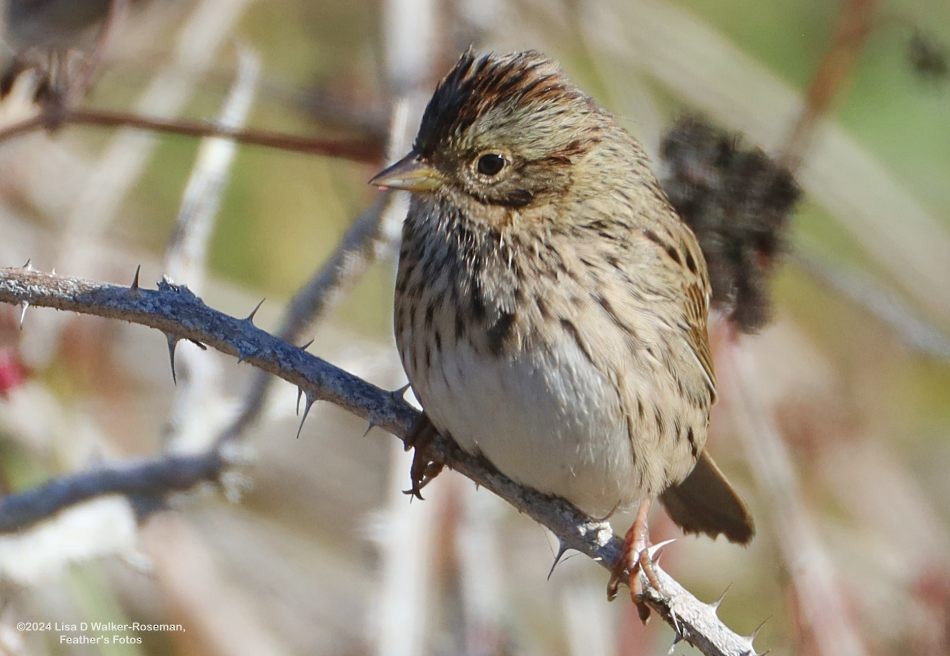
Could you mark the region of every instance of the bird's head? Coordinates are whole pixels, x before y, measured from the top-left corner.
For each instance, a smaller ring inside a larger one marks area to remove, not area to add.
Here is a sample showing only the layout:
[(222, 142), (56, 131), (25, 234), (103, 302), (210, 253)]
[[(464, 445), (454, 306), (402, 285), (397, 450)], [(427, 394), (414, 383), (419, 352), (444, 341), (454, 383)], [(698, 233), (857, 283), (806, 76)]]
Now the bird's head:
[(373, 178), (370, 183), (384, 188), (404, 189), (417, 193), (443, 193), (484, 205), (519, 208), (564, 194), (571, 187), (573, 164), (600, 141), (606, 115), (590, 98), (570, 82), (555, 63), (534, 50), (504, 55), (477, 55), (469, 49), (440, 82), (426, 108), (414, 146), (408, 155)]

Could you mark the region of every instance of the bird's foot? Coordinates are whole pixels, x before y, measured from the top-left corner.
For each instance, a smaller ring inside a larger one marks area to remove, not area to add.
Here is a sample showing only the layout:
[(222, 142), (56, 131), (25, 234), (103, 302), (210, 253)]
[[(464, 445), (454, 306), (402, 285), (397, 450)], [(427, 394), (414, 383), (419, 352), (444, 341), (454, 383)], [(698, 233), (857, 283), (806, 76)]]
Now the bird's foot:
[(626, 578), (631, 594), (631, 599), (636, 606), (641, 621), (646, 623), (650, 616), (650, 610), (644, 601), (643, 584), (640, 574), (645, 576), (650, 586), (659, 592), (661, 588), (650, 554), (650, 545), (648, 537), (648, 525), (647, 521), (650, 504), (650, 498), (642, 501), (635, 520), (625, 536), (623, 553), (615, 565), (608, 583), (607, 592), (608, 600), (615, 598), (619, 589), (620, 582)]
[(433, 458), (429, 447), (438, 433), (426, 415), (422, 414), (405, 441), (405, 450), (414, 449), (413, 459), (410, 469), (411, 486), (409, 490), (403, 492), (423, 501), (421, 490), (441, 472), (443, 464)]
[(607, 588), (608, 600), (613, 600), (619, 592), (620, 583), (625, 580), (629, 586), (632, 602), (636, 605), (638, 614), (642, 622), (646, 623), (650, 616), (650, 611), (644, 600), (642, 580), (640, 576), (641, 572), (645, 575), (650, 585), (656, 589), (660, 589), (659, 581), (649, 555), (650, 544), (646, 542), (638, 543), (630, 538), (629, 532), (624, 542), (623, 555), (617, 562), (612, 571)]

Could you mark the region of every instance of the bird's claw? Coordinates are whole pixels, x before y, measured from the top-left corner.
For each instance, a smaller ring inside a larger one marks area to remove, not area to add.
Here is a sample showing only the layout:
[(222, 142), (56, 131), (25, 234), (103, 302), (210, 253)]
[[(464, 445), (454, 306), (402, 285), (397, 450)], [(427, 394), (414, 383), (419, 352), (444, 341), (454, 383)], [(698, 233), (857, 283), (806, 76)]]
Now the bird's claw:
[(651, 501), (648, 497), (642, 501), (635, 520), (625, 536), (622, 555), (614, 566), (607, 588), (608, 601), (615, 598), (621, 581), (625, 578), (629, 586), (632, 600), (636, 607), (641, 621), (646, 623), (650, 615), (650, 610), (644, 600), (643, 580), (640, 576), (641, 572), (651, 587), (658, 592), (663, 592), (654, 567), (654, 556), (672, 541), (666, 541), (651, 547), (649, 543), (647, 521)]
[(650, 556), (651, 549), (645, 545), (631, 545), (624, 550), (624, 554), (613, 568), (607, 587), (607, 596), (609, 601), (613, 600), (618, 593), (621, 581), (627, 580), (630, 591), (632, 601), (636, 606), (639, 618), (643, 623), (647, 622), (650, 616), (650, 610), (644, 600), (642, 580), (639, 576), (641, 572), (645, 575), (651, 586), (658, 590), (660, 589), (659, 581), (653, 568), (653, 563)]
[(433, 460), (429, 447), (438, 432), (425, 414), (422, 414), (405, 441), (406, 449), (414, 449), (413, 459), (410, 469), (411, 486), (409, 490), (405, 490), (404, 493), (424, 501), (420, 491), (437, 476), (443, 468), (443, 463)]
[(424, 500), (421, 494), (421, 490), (427, 485), (440, 473), (444, 466), (442, 463), (433, 461), (429, 458), (428, 450), (422, 447), (416, 446), (410, 471), (411, 485), (410, 489), (404, 491), (404, 493), (420, 500)]

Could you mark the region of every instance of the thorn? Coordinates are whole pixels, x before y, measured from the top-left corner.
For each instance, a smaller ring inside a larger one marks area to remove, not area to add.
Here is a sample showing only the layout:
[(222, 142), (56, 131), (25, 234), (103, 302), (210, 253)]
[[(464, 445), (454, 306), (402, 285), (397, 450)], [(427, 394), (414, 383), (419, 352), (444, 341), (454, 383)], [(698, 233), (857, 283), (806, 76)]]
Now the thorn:
[(714, 614), (716, 614), (720, 605), (731, 588), (732, 583), (729, 583), (726, 587), (721, 594), (718, 599), (708, 605), (712, 610)]
[(671, 600), (669, 610), (670, 620), (674, 629), (675, 635), (682, 635), (682, 631), (680, 627), (678, 622), (678, 618), (674, 609), (672, 601)]
[(772, 618), (769, 616), (760, 623), (752, 632), (749, 637), (750, 644), (753, 644), (761, 630), (765, 625)]
[(375, 428), (377, 425), (369, 420), (367, 428), (364, 433), (363, 435), (364, 439), (374, 427)]
[(678, 632), (674, 632), (672, 643), (667, 652), (667, 656), (672, 655), (678, 643), (680, 643), (684, 639), (682, 635)]
[(303, 388), (298, 386), (298, 391), (296, 407), (296, 416), (300, 416), (300, 404), (301, 398), (303, 394)]
[[(658, 558), (662, 550), (675, 541), (675, 539), (669, 539), (653, 545), (645, 549), (648, 560), (655, 565), (655, 571), (660, 571), (658, 563)], [(648, 610), (643, 605), (638, 603), (638, 612), (643, 623), (646, 624), (649, 614)], [(639, 573), (641, 580), (646, 582), (648, 577), (642, 568), (637, 567), (636, 569)], [(636, 551), (636, 557), (633, 561), (635, 564), (643, 556), (644, 550)], [(676, 617), (671, 613), (672, 619), (675, 627)]]
[(32, 270), (31, 259), (32, 258), (28, 258), (21, 268), (27, 270)]
[(237, 363), (240, 364), (244, 362), (254, 354), (239, 347), (237, 359)]
[(407, 391), (411, 388), (411, 383), (408, 383), (403, 386), (397, 389), (390, 392), (391, 397), (398, 401), (404, 400), (405, 395)]
[(297, 432), (296, 438), (299, 439), (301, 434), (302, 429), (310, 410), (316, 399), (312, 394), (306, 392), (306, 403), (302, 418)]
[(677, 540), (675, 539), (676, 538), (672, 539), (666, 540), (651, 546), (647, 550), (648, 555), (652, 562), (656, 562), (656, 559), (661, 551), (666, 547)]
[(139, 264), (136, 269), (136, 271), (132, 282), (130, 288), (133, 291), (138, 291), (140, 287), (140, 273), (141, 265)]
[(309, 346), (313, 344), (315, 340), (315, 338), (309, 341), (305, 344), (300, 347), (302, 350), (306, 350), (310, 347)]
[(757, 653), (754, 648), (753, 643), (754, 633), (752, 636), (742, 637), (740, 639), (747, 641), (748, 645), (748, 649), (746, 651), (742, 652), (742, 656), (764, 656)]
[(175, 351), (177, 344), (181, 339), (170, 333), (165, 333), (167, 341), (172, 375), (174, 384), (177, 385), (177, 380), (175, 362)]
[(558, 544), (559, 546), (558, 551), (552, 564), (547, 575), (547, 580), (549, 580), (553, 574), (555, 567), (558, 565), (562, 558), (569, 549), (567, 545), (559, 540)]
[(19, 329), (22, 331), (23, 326), (27, 310), (30, 304), (26, 301), (21, 301), (20, 305), (21, 307), (21, 312), (19, 322)]
[(253, 324), (253, 320), (256, 314), (262, 305), (266, 298), (262, 298), (261, 300), (244, 320), (245, 321)]

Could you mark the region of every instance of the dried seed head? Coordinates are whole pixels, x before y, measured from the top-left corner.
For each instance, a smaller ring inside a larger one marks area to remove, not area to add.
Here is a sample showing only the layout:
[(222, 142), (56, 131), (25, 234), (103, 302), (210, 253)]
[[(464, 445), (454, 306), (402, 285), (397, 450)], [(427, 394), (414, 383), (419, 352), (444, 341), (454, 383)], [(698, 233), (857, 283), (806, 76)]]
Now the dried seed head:
[(713, 292), (712, 303), (726, 311), (730, 319), (744, 332), (754, 332), (766, 323), (770, 315), (769, 279), (776, 257), (782, 253), (789, 216), (800, 196), (800, 191), (790, 172), (778, 165), (759, 148), (744, 146), (738, 136), (724, 132), (695, 117), (687, 117), (676, 122), (662, 139), (660, 155), (665, 166), (662, 184), (671, 202), (696, 235), (707, 262)]

